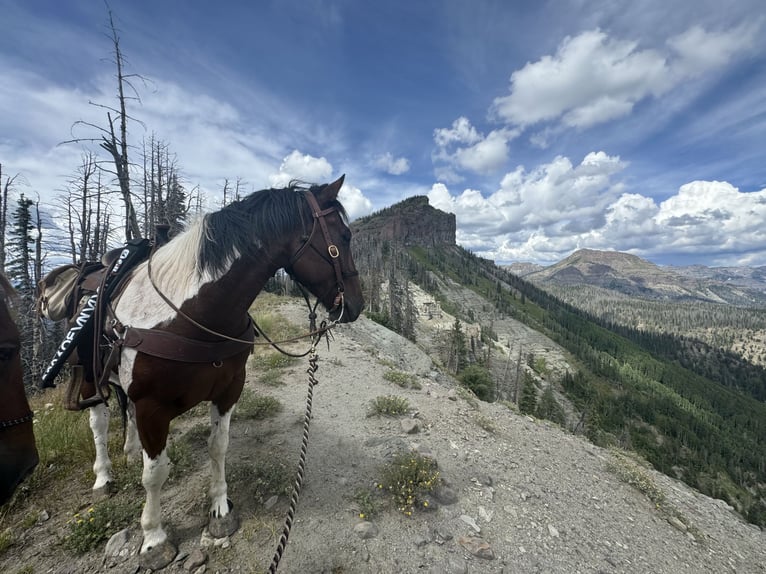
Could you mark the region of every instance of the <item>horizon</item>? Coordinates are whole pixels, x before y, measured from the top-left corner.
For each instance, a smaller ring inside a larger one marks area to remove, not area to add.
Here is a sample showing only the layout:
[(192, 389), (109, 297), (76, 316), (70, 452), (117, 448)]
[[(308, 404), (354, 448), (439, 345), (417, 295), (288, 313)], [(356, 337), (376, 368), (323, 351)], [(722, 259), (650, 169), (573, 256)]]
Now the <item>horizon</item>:
[[(425, 195), (433, 207), (456, 214), (458, 244), (501, 265), (515, 262), (556, 263), (580, 248), (631, 253), (659, 265), (766, 266), (766, 167), (759, 153), (766, 133), (766, 16), (758, 0), (741, 0), (726, 6), (711, 0), (680, 6), (648, 0), (622, 4), (591, 0), (576, 3), (430, 0), (412, 4), (398, 0), (385, 4), (339, 0), (232, 2), (223, 7), (201, 2), (110, 1), (127, 67), (140, 101), (129, 100), (131, 144), (154, 135), (170, 145), (187, 189), (199, 186), (211, 208), (219, 204), (224, 179), (242, 179), (248, 191), (285, 184), (292, 178), (324, 184), (347, 173), (340, 197), (352, 217), (361, 217), (416, 195)], [(115, 105), (115, 87), (106, 3), (89, 1), (0, 0), (7, 32), (0, 37), (0, 71), (5, 79), (0, 95), (0, 158), (4, 179), (19, 174), (15, 192), (39, 197), (50, 218), (57, 218), (61, 194), (79, 166), (84, 147), (60, 142), (95, 134), (75, 122), (105, 124), (104, 106)]]

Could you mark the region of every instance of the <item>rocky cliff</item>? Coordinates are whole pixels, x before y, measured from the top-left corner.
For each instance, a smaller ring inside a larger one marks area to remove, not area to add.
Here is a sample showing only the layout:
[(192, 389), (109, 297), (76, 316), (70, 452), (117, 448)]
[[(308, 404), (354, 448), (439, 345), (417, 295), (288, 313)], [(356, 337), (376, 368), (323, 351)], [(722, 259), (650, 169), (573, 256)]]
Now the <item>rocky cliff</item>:
[(430, 206), (426, 196), (414, 196), (371, 215), (355, 221), (351, 226), (355, 236), (355, 242), (360, 245), (374, 241), (383, 241), (398, 242), (405, 246), (415, 246), (430, 247), (440, 245), (454, 245), (456, 241), (456, 222), (455, 215), (446, 213)]

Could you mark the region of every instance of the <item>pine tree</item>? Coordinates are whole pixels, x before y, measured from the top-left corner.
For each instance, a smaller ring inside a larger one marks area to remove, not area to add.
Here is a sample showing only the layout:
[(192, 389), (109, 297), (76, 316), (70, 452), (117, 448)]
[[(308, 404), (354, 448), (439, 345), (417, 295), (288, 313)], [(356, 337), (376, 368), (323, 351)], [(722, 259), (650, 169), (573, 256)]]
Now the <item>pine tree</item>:
[(522, 387), (521, 396), (519, 402), (519, 411), (525, 414), (535, 414), (537, 407), (537, 393), (533, 377), (527, 372), (524, 374), (524, 379)]
[(34, 289), (32, 280), (31, 263), (34, 251), (33, 247), (35, 241), (31, 234), (34, 228), (31, 207), (34, 202), (22, 193), (17, 202), (17, 206), (12, 215), (11, 227), (8, 231), (9, 238), (8, 244), (10, 259), (6, 261), (7, 269), (7, 274), (22, 298), (33, 296)]

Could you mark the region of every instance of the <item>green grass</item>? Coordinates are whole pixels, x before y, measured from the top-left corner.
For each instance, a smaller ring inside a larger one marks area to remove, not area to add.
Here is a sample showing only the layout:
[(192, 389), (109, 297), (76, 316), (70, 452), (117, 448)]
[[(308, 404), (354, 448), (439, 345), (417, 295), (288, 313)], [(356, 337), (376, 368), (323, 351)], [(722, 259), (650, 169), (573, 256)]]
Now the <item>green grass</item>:
[(64, 546), (75, 554), (80, 555), (95, 549), (112, 535), (120, 530), (137, 522), (141, 509), (141, 502), (115, 499), (109, 499), (94, 505), (86, 510), (76, 513), (68, 522), (69, 532), (64, 541)]
[(395, 416), (407, 413), (410, 407), (407, 399), (405, 398), (392, 395), (388, 395), (384, 396), (379, 396), (372, 400), (370, 404), (370, 416), (379, 415)]
[(417, 377), (411, 374), (396, 370), (390, 370), (384, 373), (383, 378), (398, 385), (400, 388), (410, 388), (418, 390), (422, 388), (422, 386)]
[(282, 410), (282, 405), (280, 401), (274, 397), (263, 395), (259, 395), (247, 387), (243, 390), (234, 412), (233, 419), (238, 420), (250, 419), (255, 420), (260, 420), (274, 416)]

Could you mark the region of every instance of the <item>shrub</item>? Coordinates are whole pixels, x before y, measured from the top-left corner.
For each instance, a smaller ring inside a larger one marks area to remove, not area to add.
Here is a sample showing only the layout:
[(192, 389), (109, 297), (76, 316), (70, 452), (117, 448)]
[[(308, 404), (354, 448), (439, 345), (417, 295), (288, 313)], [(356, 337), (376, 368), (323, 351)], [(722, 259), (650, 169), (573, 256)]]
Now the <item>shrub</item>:
[(394, 416), (404, 414), (409, 410), (409, 404), (407, 399), (405, 398), (392, 395), (388, 395), (384, 396), (377, 396), (371, 403), (371, 415), (385, 415)]
[(90, 507), (84, 512), (75, 514), (68, 523), (70, 531), (65, 541), (66, 546), (77, 554), (83, 554), (95, 548), (103, 541), (107, 540), (110, 536), (133, 523), (137, 519), (140, 509), (140, 504), (136, 502), (129, 503), (108, 500)]
[(427, 508), (429, 504), (426, 494), (430, 493), (439, 484), (440, 479), (436, 461), (432, 458), (423, 456), (415, 452), (398, 454), (386, 465), (381, 470), (382, 478), (379, 487), (392, 495), (399, 511), (410, 517), (416, 508)]
[(463, 385), (470, 390), (481, 400), (487, 402), (493, 401), (495, 397), (494, 383), (491, 375), (488, 370), (477, 365), (471, 365), (462, 370), (458, 378)]

